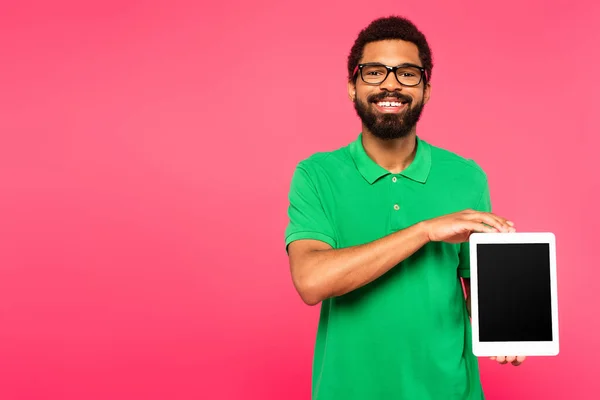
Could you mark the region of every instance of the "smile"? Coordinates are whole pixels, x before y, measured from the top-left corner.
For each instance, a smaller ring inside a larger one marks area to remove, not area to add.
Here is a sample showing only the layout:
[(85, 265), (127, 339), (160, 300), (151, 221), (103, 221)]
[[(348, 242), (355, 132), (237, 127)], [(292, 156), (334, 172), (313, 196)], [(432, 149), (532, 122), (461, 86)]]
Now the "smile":
[(375, 108), (379, 111), (383, 113), (396, 113), (401, 111), (405, 109), (407, 105), (407, 103), (398, 101), (380, 101), (375, 103), (374, 104)]

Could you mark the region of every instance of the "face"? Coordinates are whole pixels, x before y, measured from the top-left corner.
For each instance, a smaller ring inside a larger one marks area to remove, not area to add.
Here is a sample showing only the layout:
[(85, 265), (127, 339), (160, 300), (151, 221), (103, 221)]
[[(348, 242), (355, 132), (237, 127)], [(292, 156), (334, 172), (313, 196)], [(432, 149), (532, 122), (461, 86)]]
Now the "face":
[[(429, 100), (430, 90), (429, 84), (425, 85), (423, 81), (415, 87), (402, 86), (391, 72), (381, 84), (367, 84), (358, 76), (355, 83), (349, 82), (348, 87), (349, 95), (363, 124), (363, 129), (367, 130), (375, 136), (385, 140), (401, 138), (409, 135), (414, 131), (424, 105)], [(418, 49), (415, 44), (400, 40), (386, 40), (367, 44), (364, 48), (361, 63), (375, 62), (390, 66), (394, 66), (406, 63), (421, 66)]]

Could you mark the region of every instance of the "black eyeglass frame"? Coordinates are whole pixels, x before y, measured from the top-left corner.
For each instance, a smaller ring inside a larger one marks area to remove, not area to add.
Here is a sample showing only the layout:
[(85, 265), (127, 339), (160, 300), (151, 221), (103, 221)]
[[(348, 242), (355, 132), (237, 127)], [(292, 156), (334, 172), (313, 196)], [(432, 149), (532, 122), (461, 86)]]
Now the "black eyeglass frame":
[[(408, 87), (413, 87), (417, 86), (423, 81), (426, 85), (427, 79), (425, 68), (411, 63), (406, 63), (398, 65), (394, 67), (388, 66), (381, 63), (371, 62), (373, 63), (366, 63), (358, 64), (355, 68), (353, 75), (356, 83), (357, 73), (360, 75), (361, 79), (365, 84), (372, 85), (379, 85), (383, 83), (388, 77), (391, 72), (393, 72), (396, 79), (401, 85)], [(387, 74), (381, 82), (377, 83), (366, 82), (362, 74), (362, 71), (365, 66), (380, 66), (386, 68)], [(408, 85), (401, 82), (398, 78), (396, 71), (401, 68), (405, 68), (406, 67), (412, 67), (420, 70), (421, 74), (420, 79), (418, 83), (412, 85)]]

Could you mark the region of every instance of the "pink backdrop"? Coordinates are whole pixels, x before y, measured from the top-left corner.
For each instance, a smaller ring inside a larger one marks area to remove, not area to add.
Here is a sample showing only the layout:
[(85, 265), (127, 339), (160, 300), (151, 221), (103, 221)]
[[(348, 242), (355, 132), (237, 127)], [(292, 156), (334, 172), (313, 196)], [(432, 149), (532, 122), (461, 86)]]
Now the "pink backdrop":
[[(482, 379), (489, 399), (598, 399), (597, 361), (600, 356), (598, 305), (600, 275), (597, 255), (599, 218), (597, 210), (600, 170), (593, 159), (599, 146), (598, 3), (593, 1), (411, 2), (282, 2), (273, 0), (254, 2), (144, 2), (2, 2), (0, 13), (0, 389), (1, 399), (309, 399), (313, 343), (319, 308), (305, 306), (293, 290), (284, 248), (288, 183), (296, 162), (314, 152), (336, 148), (354, 139), (361, 127), (346, 94), (345, 59), (358, 31), (376, 17), (398, 12), (414, 20), (429, 38), (434, 53), (433, 92), (418, 132), (430, 142), (475, 159), (488, 171), (495, 211), (514, 220), (520, 231), (553, 231), (558, 240), (561, 353), (557, 358), (531, 358), (521, 367), (500, 366), (486, 358), (481, 360)], [(311, 78), (310, 68), (329, 69), (331, 78), (323, 81)]]

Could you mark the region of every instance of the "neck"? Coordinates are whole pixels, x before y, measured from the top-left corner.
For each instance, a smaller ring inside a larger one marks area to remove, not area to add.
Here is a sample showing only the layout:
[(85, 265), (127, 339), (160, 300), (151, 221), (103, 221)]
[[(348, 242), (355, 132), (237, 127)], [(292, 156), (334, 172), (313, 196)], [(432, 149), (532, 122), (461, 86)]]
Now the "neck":
[(416, 131), (414, 128), (410, 134), (404, 137), (396, 139), (384, 140), (377, 137), (371, 133), (363, 126), (362, 144), (366, 152), (373, 161), (388, 171), (394, 174), (400, 173), (410, 165), (414, 158), (416, 151)]

